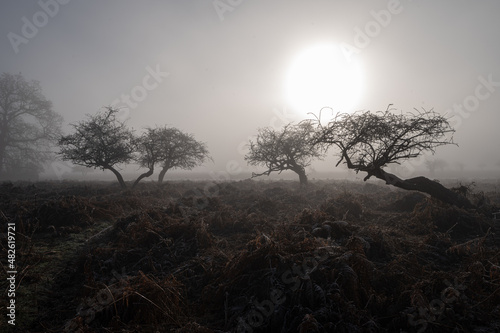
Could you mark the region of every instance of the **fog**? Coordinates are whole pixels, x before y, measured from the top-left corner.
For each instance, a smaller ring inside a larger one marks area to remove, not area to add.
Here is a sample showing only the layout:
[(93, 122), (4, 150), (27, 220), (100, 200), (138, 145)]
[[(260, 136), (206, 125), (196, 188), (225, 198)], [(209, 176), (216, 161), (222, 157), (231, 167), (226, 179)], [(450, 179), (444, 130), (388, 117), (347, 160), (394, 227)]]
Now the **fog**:
[[(404, 112), (426, 108), (448, 116), (456, 131), (453, 139), (459, 146), (438, 147), (435, 155), (412, 162), (399, 172), (404, 176), (419, 171), (437, 177), (500, 177), (500, 111), (500, 46), (498, 42), (500, 2), (494, 1), (369, 1), (353, 3), (349, 1), (246, 1), (242, 0), (178, 1), (17, 0), (0, 2), (0, 72), (21, 73), (28, 80), (39, 80), (45, 96), (53, 102), (54, 110), (64, 117), (65, 133), (72, 131), (70, 125), (110, 104), (122, 108), (122, 117), (139, 133), (145, 126), (170, 125), (195, 135), (196, 139), (206, 143), (215, 162), (207, 162), (193, 172), (222, 180), (247, 178), (258, 169), (248, 167), (243, 159), (245, 143), (263, 126), (279, 127), (291, 121), (299, 121), (318, 109), (300, 110), (286, 98), (286, 81), (294, 59), (304, 50), (318, 44), (330, 44), (337, 47), (347, 62), (353, 60), (360, 64), (363, 79), (360, 96), (352, 106), (353, 110), (385, 110), (389, 104)], [(336, 160), (331, 156), (307, 170), (311, 177), (323, 177), (327, 171), (341, 172), (332, 176), (356, 177), (343, 166), (334, 167)], [(425, 163), (429, 158), (447, 161), (445, 169), (429, 173)], [(56, 164), (46, 174), (58, 174), (65, 170), (65, 164)]]

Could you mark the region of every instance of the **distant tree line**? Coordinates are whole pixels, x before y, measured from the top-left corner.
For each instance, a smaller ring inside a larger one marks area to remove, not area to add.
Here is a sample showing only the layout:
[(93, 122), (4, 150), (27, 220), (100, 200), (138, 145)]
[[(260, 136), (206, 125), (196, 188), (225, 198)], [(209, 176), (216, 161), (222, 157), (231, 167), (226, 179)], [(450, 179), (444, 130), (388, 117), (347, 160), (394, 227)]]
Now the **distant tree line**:
[[(64, 136), (61, 129), (63, 118), (52, 110), (52, 103), (44, 97), (39, 81), (28, 81), (20, 74), (14, 75), (4, 72), (0, 77), (0, 179), (4, 180), (30, 178), (34, 180), (38, 179), (38, 174), (44, 170), (44, 164), (54, 159), (55, 154), (79, 166), (109, 170), (115, 175), (122, 188), (127, 186), (117, 165), (136, 163), (147, 170), (138, 177), (133, 184), (135, 186), (143, 179), (152, 175), (156, 167), (160, 170), (157, 182), (162, 183), (167, 171), (173, 169), (191, 169), (211, 159), (206, 144), (195, 140), (194, 136), (183, 132), (176, 128), (167, 126), (151, 128), (146, 128), (144, 133), (138, 136), (122, 122), (117, 117), (118, 110), (108, 107), (94, 115), (88, 115), (87, 119), (72, 125), (74, 132)], [(56, 151), (54, 144), (60, 148)]]
[[(53, 157), (53, 142), (58, 144), (61, 158), (80, 166), (112, 171), (122, 188), (128, 187), (117, 165), (135, 163), (147, 170), (138, 176), (132, 186), (136, 186), (141, 180), (154, 174), (155, 168), (159, 169), (158, 182), (162, 182), (167, 171), (176, 168), (189, 170), (211, 159), (206, 144), (173, 127), (148, 127), (138, 136), (117, 117), (118, 110), (108, 106), (94, 115), (87, 115), (87, 119), (72, 125), (73, 133), (63, 136), (61, 130), (62, 117), (52, 110), (52, 103), (43, 96), (39, 82), (35, 81), (28, 82), (22, 76), (3, 73), (0, 77), (0, 178), (8, 178), (14, 173), (31, 171), (36, 174), (41, 171), (43, 163)], [(419, 176), (408, 179), (403, 179), (384, 170), (387, 166), (418, 157), (425, 152), (434, 152), (437, 147), (454, 143), (452, 135), (454, 131), (447, 119), (431, 110), (424, 110), (406, 114), (394, 112), (389, 106), (385, 111), (372, 112), (338, 113), (324, 126), (318, 119), (303, 121), (298, 124), (289, 124), (278, 130), (270, 128), (260, 128), (255, 141), (250, 141), (245, 159), (249, 165), (266, 167), (262, 173), (253, 173), (252, 177), (290, 170), (297, 174), (301, 185), (307, 185), (306, 169), (314, 159), (322, 159), (332, 147), (338, 151), (337, 167), (341, 162), (356, 172), (366, 172), (365, 181), (373, 177), (383, 180), (388, 184), (407, 190), (414, 190), (426, 193), (444, 202), (470, 209), (471, 203), (462, 195), (446, 188), (436, 181)], [(428, 161), (427, 165), (431, 171), (446, 165)]]

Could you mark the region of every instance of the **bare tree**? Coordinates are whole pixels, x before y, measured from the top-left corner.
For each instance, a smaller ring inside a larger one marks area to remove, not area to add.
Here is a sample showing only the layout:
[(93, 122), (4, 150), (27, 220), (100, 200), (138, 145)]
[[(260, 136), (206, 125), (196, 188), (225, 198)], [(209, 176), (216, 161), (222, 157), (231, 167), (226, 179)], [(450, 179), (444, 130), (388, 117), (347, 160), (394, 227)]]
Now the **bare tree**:
[(140, 155), (138, 161), (140, 165), (149, 169), (149, 171), (140, 176), (136, 182), (145, 177), (152, 175), (156, 164), (159, 164), (161, 168), (158, 178), (158, 182), (162, 183), (166, 172), (171, 169), (180, 169), (189, 170), (211, 159), (205, 143), (195, 140), (193, 135), (184, 133), (178, 129), (164, 126), (164, 127), (148, 128), (146, 132), (139, 140), (139, 151)]
[(249, 153), (244, 157), (248, 164), (255, 166), (264, 166), (268, 169), (261, 173), (252, 173), (252, 178), (257, 176), (268, 175), (273, 172), (280, 173), (285, 170), (291, 170), (298, 174), (301, 185), (307, 185), (307, 176), (304, 168), (310, 165), (313, 159), (321, 157), (320, 148), (312, 143), (313, 128), (311, 123), (303, 122), (297, 125), (288, 124), (282, 129), (278, 131), (268, 128), (260, 129), (255, 142), (250, 141), (249, 146)]
[(427, 151), (434, 153), (436, 147), (453, 144), (452, 136), (446, 137), (454, 133), (446, 118), (445, 118), (431, 110), (416, 111), (416, 113), (400, 114), (391, 113), (390, 104), (387, 110), (374, 113), (368, 111), (349, 114), (337, 114), (326, 126), (318, 125), (317, 136), (313, 142), (322, 145), (324, 149), (335, 145), (340, 151), (340, 157), (337, 166), (343, 161), (349, 169), (366, 172), (365, 181), (373, 176), (383, 180), (388, 184), (404, 189), (421, 191), (445, 202), (462, 207), (471, 207), (471, 203), (464, 197), (446, 188), (437, 182), (423, 177), (416, 177), (408, 179), (402, 179), (390, 173), (386, 172), (383, 168), (391, 164), (399, 164), (403, 161), (420, 156), (422, 152)]
[(21, 173), (27, 170), (38, 173), (42, 170), (42, 163), (51, 158), (50, 146), (56, 142), (61, 132), (62, 117), (52, 110), (52, 103), (44, 97), (38, 81), (26, 81), (21, 74), (15, 75), (4, 73), (0, 76), (0, 174), (12, 174)]
[(127, 188), (122, 176), (115, 166), (121, 163), (126, 163), (132, 160), (135, 149), (135, 140), (132, 131), (126, 127), (124, 123), (117, 120), (116, 115), (118, 110), (108, 107), (103, 112), (99, 112), (95, 115), (88, 115), (89, 119), (72, 125), (75, 131), (73, 134), (63, 136), (59, 139), (60, 153), (63, 159), (71, 161), (75, 164), (87, 167), (99, 168), (103, 170), (110, 170), (117, 178), (122, 188)]

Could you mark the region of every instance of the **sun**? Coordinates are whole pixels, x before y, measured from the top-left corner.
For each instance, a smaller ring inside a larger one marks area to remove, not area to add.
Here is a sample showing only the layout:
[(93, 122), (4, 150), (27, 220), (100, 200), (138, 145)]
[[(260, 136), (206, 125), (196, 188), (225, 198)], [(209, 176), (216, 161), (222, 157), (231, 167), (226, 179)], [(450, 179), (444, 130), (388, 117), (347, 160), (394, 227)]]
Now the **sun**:
[(287, 101), (301, 118), (311, 118), (310, 112), (317, 115), (324, 106), (332, 109), (334, 113), (341, 112), (353, 112), (360, 99), (362, 91), (362, 72), (359, 63), (352, 59), (348, 60), (344, 57), (339, 47), (333, 44), (320, 44), (309, 48), (300, 53), (292, 62), (286, 80), (285, 92)]

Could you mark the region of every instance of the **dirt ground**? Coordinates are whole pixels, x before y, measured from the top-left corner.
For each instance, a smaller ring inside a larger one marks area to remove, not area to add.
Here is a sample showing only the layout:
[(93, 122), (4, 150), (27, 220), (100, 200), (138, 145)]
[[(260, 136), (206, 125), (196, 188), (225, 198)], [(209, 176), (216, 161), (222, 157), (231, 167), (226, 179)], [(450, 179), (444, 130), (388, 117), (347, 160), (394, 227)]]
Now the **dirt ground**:
[[(385, 185), (351, 181), (312, 181), (306, 189), (291, 181), (245, 181), (236, 182), (169, 182), (159, 185), (151, 183), (140, 184), (135, 190), (120, 190), (116, 184), (70, 182), (6, 183), (0, 184), (0, 217), (3, 221), (1, 261), (3, 272), (7, 271), (7, 223), (16, 224), (16, 327), (6, 324), (7, 298), (2, 296), (0, 331), (37, 332), (424, 332), (500, 332), (500, 220), (493, 220), (493, 213), (500, 210), (500, 194), (497, 185), (482, 183), (468, 189), (467, 194), (477, 209), (467, 211), (443, 204), (418, 193), (398, 190)], [(9, 287), (3, 277), (0, 286), (5, 291)]]

